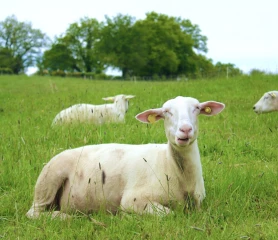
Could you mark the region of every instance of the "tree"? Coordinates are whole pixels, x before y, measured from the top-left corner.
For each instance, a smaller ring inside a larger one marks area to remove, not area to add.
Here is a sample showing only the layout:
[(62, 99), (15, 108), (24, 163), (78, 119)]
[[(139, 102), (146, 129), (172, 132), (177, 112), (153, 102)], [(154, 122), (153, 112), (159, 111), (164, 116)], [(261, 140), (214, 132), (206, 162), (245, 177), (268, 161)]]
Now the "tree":
[(143, 67), (141, 67), (140, 75), (154, 76), (155, 74), (160, 75), (168, 75), (176, 72), (179, 64), (179, 60), (175, 50), (179, 41), (177, 34), (179, 26), (173, 21), (174, 19), (169, 18), (165, 15), (160, 15), (156, 13), (152, 12), (146, 14), (146, 19), (137, 21), (134, 26), (134, 29), (138, 32), (138, 36), (140, 36), (137, 40), (138, 45), (143, 45), (144, 47), (145, 63)]
[(43, 47), (47, 46), (49, 42), (49, 38), (38, 29), (33, 29), (30, 23), (19, 22), (15, 16), (6, 17), (6, 21), (0, 22), (0, 47), (5, 51), (9, 51), (12, 62), (10, 66), (15, 74), (17, 74), (24, 71), (27, 67), (34, 66), (36, 62), (36, 58), (41, 52)]
[(22, 64), (19, 58), (14, 57), (11, 50), (6, 48), (0, 47), (0, 68), (4, 68), (11, 69), (9, 70), (13, 73), (15, 71), (16, 71), (22, 67)]
[(102, 53), (102, 57), (107, 64), (113, 67), (116, 67), (122, 70), (122, 74), (124, 77), (128, 75), (133, 74), (133, 67), (136, 65), (140, 65), (142, 60), (141, 58), (142, 52), (139, 55), (134, 51), (137, 41), (132, 29), (135, 19), (128, 15), (122, 15), (120, 14), (113, 18), (105, 17), (106, 19), (104, 26), (101, 32), (101, 38), (98, 47), (101, 53)]
[(94, 72), (99, 73), (104, 70), (104, 65), (100, 58), (100, 54), (96, 46), (100, 39), (100, 30), (102, 25), (95, 19), (85, 18), (81, 18), (79, 23), (75, 23), (71, 24), (69, 28), (68, 28), (64, 37), (59, 39), (59, 42), (65, 46), (70, 51), (71, 55), (71, 60), (74, 59), (75, 63), (75, 67), (72, 68), (84, 72)]
[(99, 44), (100, 50), (104, 55), (106, 63), (122, 70), (122, 76), (132, 75), (143, 76), (188, 74), (196, 71), (196, 62), (200, 56), (193, 51), (207, 52), (206, 37), (201, 35), (199, 27), (193, 24), (188, 20), (183, 20), (154, 12), (146, 13), (146, 19), (135, 21), (135, 19), (129, 16), (125, 16), (120, 14), (113, 18), (106, 17), (106, 22), (101, 34), (101, 39)]
[(78, 68), (76, 59), (72, 56), (71, 52), (65, 44), (57, 42), (53, 44), (49, 50), (45, 51), (42, 58), (41, 71), (45, 70), (54, 71), (58, 70), (69, 71), (76, 71), (80, 72), (82, 70)]
[(193, 25), (190, 20), (186, 19), (176, 18), (176, 22), (179, 23), (180, 26), (183, 33), (184, 33), (192, 38), (194, 44), (193, 45), (194, 49), (200, 52), (206, 53), (208, 51), (206, 43), (207, 41), (207, 37), (202, 35), (201, 36), (201, 31), (198, 25)]
[(170, 75), (187, 74), (195, 71), (194, 61), (198, 58), (193, 50), (194, 44), (193, 38), (182, 29), (180, 23), (174, 17), (170, 17), (166, 15), (153, 12), (146, 14), (146, 19), (135, 22), (134, 28), (141, 29), (136, 31), (141, 32), (140, 44), (145, 44), (147, 53), (145, 53), (146, 62), (144, 67), (142, 69), (141, 74), (147, 75), (151, 76), (155, 74), (162, 75)]
[(211, 78), (215, 76), (215, 67), (213, 64), (212, 59), (207, 59), (204, 55), (198, 54), (196, 55), (196, 59), (194, 62), (194, 70), (192, 73), (188, 74), (188, 77), (193, 78)]

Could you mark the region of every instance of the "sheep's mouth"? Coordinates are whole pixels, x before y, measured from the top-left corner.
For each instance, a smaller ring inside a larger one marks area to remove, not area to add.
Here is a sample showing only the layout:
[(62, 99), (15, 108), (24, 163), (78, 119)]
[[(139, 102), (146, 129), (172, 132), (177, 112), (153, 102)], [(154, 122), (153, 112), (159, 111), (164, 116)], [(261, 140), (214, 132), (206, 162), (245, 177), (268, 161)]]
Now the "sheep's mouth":
[(176, 143), (179, 145), (188, 145), (190, 141), (190, 138), (186, 137), (182, 138), (177, 137), (176, 139)]
[(256, 109), (256, 110), (253, 111), (257, 114), (261, 114), (262, 112), (261, 111)]
[(189, 138), (178, 138), (178, 141), (186, 142), (189, 141)]

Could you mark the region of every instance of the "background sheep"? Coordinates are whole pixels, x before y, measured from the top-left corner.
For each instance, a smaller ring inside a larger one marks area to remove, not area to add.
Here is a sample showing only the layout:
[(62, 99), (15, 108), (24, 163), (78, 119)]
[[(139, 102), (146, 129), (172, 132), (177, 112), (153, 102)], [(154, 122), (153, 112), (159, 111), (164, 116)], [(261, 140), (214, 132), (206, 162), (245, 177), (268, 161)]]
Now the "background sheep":
[(63, 217), (68, 216), (64, 213), (72, 213), (77, 211), (88, 213), (102, 209), (115, 212), (119, 209), (141, 213), (170, 213), (170, 206), (174, 208), (178, 202), (183, 202), (190, 197), (194, 200), (196, 207), (200, 208), (201, 203), (205, 196), (205, 191), (200, 158), (197, 142), (198, 126), (198, 114), (215, 115), (224, 110), (225, 104), (212, 101), (200, 103), (197, 99), (179, 96), (164, 103), (161, 108), (146, 110), (135, 117), (140, 121), (146, 123), (152, 123), (164, 118), (165, 133), (168, 140), (168, 144), (145, 144), (139, 145), (117, 144), (105, 144), (86, 146), (65, 151), (55, 156), (43, 169), (36, 183), (34, 201), (32, 206), (26, 215), (31, 218), (37, 218), (41, 212), (50, 207), (55, 209), (52, 216), (59, 214)]
[(125, 122), (125, 114), (128, 109), (128, 100), (136, 96), (130, 95), (125, 95), (121, 94), (113, 97), (107, 97), (102, 99), (108, 101), (113, 101), (113, 103), (111, 104), (94, 105), (90, 104), (77, 104), (63, 110), (55, 116), (54, 121), (53, 119), (52, 125), (55, 125), (78, 122), (79, 123), (85, 122), (89, 122), (97, 124), (102, 124), (112, 122)]
[(271, 92), (266, 92), (257, 103), (253, 106), (253, 110), (257, 113), (266, 113), (276, 111), (278, 111), (278, 91), (269, 91)]

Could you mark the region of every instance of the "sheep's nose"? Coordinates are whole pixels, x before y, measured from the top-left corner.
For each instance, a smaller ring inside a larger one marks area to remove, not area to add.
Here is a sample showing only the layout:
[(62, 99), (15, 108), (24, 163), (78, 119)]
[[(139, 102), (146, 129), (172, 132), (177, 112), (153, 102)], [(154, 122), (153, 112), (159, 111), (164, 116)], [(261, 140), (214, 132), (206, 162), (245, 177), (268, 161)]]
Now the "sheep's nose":
[(253, 106), (253, 110), (257, 109), (255, 108), (257, 107)]
[(187, 125), (189, 126), (184, 126), (179, 128), (180, 131), (184, 133), (188, 133), (192, 131), (192, 126)]

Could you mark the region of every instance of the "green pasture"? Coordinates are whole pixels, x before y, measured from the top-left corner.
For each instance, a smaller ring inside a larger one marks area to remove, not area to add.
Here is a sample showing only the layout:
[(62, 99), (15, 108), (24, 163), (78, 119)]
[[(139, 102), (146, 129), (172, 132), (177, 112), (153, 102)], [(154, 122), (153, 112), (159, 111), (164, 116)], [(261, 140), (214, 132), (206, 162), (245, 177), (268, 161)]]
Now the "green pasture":
[[(277, 90), (278, 76), (263, 76), (257, 77), (244, 76), (240, 78), (181, 81), (177, 82), (101, 81), (67, 78), (12, 76), (0, 76), (0, 239), (131, 239), (278, 239), (278, 113), (256, 115), (252, 109), (253, 105), (266, 91)], [(166, 143), (162, 120), (151, 125), (141, 123), (134, 118), (135, 114), (150, 108), (160, 107), (165, 101), (178, 95), (195, 97), (200, 101), (215, 100), (226, 104), (225, 111), (214, 117), (199, 116), (199, 136), (198, 140), (201, 156), (207, 196), (204, 201), (200, 212), (194, 210), (184, 213), (181, 208), (176, 210), (174, 214), (162, 217), (146, 215), (142, 216), (133, 214), (124, 215), (120, 213), (115, 216), (104, 212), (95, 213), (89, 216), (76, 215), (72, 219), (62, 220), (43, 217), (37, 220), (29, 220), (25, 215), (32, 203), (35, 182), (43, 166), (52, 157), (63, 150), (84, 145), (115, 142), (119, 143), (142, 144), (151, 142)], [(113, 124), (98, 126), (88, 124), (51, 128), (51, 123), (58, 111), (77, 103), (103, 104), (102, 97), (113, 96), (120, 93), (137, 95), (130, 102), (125, 124)], [(94, 223), (93, 218), (103, 224)]]

